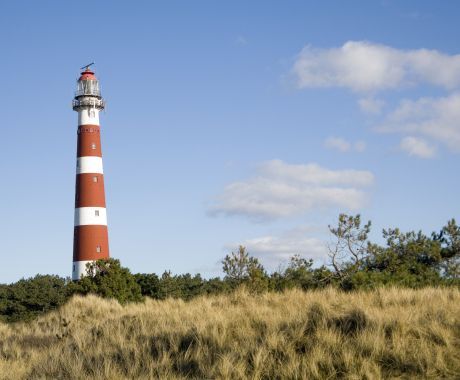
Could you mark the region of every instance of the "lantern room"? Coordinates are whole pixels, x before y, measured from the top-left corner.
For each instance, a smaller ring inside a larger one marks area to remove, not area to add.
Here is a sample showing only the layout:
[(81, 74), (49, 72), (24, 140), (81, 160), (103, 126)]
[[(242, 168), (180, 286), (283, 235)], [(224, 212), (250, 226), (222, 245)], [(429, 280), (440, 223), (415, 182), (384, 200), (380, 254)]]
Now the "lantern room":
[(86, 70), (82, 72), (80, 77), (77, 82), (77, 89), (74, 97), (87, 96), (94, 96), (100, 98), (101, 96), (100, 88), (99, 83), (93, 72), (87, 67)]

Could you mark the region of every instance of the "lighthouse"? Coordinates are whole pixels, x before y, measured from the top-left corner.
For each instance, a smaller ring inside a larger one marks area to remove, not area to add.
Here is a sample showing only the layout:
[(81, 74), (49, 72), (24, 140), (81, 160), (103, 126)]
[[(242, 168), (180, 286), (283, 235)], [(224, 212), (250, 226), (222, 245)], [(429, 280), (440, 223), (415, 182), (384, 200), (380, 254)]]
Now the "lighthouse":
[(77, 83), (77, 89), (72, 103), (74, 111), (78, 112), (77, 145), (75, 203), (72, 280), (77, 280), (86, 274), (86, 264), (92, 261), (109, 258), (108, 234), (101, 144), (101, 134), (99, 122), (99, 112), (104, 109), (105, 103), (102, 98), (98, 80), (89, 65), (83, 68)]

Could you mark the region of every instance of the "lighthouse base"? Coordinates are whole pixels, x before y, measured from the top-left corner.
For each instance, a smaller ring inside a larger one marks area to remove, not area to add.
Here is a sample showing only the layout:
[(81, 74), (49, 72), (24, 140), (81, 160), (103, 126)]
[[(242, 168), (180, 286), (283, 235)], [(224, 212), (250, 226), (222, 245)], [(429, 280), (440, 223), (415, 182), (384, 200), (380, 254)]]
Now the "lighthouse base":
[(90, 262), (92, 262), (92, 260), (87, 260), (89, 261), (75, 261), (73, 262), (72, 279), (73, 280), (75, 281), (80, 279), (82, 276), (86, 276), (87, 275), (86, 268), (86, 264)]

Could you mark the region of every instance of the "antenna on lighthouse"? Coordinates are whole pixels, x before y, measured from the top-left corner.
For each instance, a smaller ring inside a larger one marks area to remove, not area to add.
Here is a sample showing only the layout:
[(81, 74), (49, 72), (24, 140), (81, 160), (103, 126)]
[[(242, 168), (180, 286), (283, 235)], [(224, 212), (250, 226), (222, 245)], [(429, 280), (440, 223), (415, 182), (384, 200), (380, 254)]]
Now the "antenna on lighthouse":
[(93, 63), (90, 63), (80, 68), (80, 70), (84, 70), (82, 69), (88, 70), (89, 67), (95, 64), (95, 62), (91, 62)]

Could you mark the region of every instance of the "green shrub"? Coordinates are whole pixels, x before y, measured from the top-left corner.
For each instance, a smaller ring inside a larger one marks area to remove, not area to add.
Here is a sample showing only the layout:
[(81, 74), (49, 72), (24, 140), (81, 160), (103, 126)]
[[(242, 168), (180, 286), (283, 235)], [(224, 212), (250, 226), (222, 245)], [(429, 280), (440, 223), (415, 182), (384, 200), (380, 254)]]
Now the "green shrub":
[(98, 260), (87, 264), (87, 271), (88, 275), (80, 280), (69, 285), (70, 293), (87, 294), (92, 293), (103, 297), (116, 299), (121, 304), (125, 304), (129, 302), (138, 302), (143, 300), (141, 292), (141, 288), (136, 281), (135, 277), (130, 273), (129, 269), (122, 267), (119, 260), (115, 259), (110, 259), (106, 260)]

